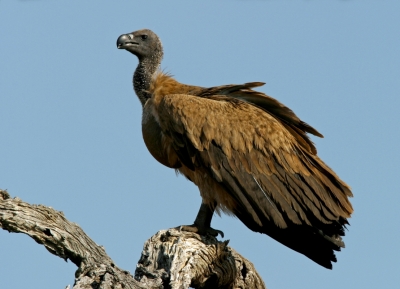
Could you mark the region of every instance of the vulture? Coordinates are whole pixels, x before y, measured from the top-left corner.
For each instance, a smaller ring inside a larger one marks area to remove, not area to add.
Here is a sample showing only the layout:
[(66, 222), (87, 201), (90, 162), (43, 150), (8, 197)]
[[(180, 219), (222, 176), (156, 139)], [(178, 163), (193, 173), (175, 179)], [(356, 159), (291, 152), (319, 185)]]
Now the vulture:
[(211, 220), (215, 211), (238, 217), (250, 230), (265, 234), (286, 246), (304, 255), (323, 267), (332, 269), (332, 263), (337, 261), (334, 252), (344, 248), (343, 236), (353, 209), (349, 199), (352, 195), (350, 187), (335, 174), (317, 155), (317, 150), (307, 134), (323, 137), (318, 131), (298, 118), (293, 111), (272, 97), (252, 89), (265, 84), (261, 82), (216, 86), (207, 88), (179, 83), (172, 76), (161, 71), (160, 66), (163, 55), (163, 48), (159, 37), (148, 28), (119, 36), (117, 40), (117, 49), (124, 49), (137, 56), (139, 62), (133, 76), (134, 90), (143, 106), (142, 131), (144, 141), (151, 155), (160, 163), (179, 172), (199, 187), (202, 203), (193, 225), (181, 226), (182, 230), (194, 232), (203, 235), (224, 236), (221, 231), (211, 228)]

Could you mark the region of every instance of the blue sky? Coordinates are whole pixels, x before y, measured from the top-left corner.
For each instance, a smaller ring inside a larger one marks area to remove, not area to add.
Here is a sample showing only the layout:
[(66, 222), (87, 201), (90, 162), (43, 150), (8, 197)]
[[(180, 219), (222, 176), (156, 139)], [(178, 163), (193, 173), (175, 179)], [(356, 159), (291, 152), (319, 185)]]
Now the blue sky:
[[(213, 219), (213, 227), (223, 230), (232, 247), (253, 262), (269, 288), (396, 288), (399, 283), (400, 254), (399, 171), (400, 116), (398, 111), (400, 91), (400, 1), (380, 1), (277, 1), (88, 1), (0, 0), (0, 7), (0, 164), (0, 187), (30, 203), (47, 205), (64, 212), (68, 219), (77, 223), (99, 244), (103, 245), (119, 267), (133, 272), (144, 242), (159, 230), (193, 222), (201, 201), (197, 187), (156, 162), (147, 151), (141, 136), (141, 106), (132, 89), (131, 79), (138, 60), (127, 52), (117, 50), (115, 43), (118, 35), (142, 28), (150, 28), (161, 37), (165, 51), (162, 67), (173, 74), (180, 82), (204, 86), (260, 81), (267, 82), (260, 90), (280, 100), (323, 134), (325, 139), (313, 138), (321, 158), (353, 188), (355, 212), (345, 239), (346, 248), (337, 254), (338, 260), (332, 271), (324, 269), (266, 236), (252, 232), (238, 220), (224, 215)], [(0, 231), (0, 288), (63, 288), (74, 281), (75, 265), (52, 255), (27, 236)]]

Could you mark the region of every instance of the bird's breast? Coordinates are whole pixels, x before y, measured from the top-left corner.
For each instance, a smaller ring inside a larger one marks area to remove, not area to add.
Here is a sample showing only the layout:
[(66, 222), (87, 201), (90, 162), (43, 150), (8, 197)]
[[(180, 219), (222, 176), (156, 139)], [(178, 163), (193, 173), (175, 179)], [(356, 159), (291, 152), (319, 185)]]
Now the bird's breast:
[(162, 130), (149, 106), (145, 105), (143, 112), (142, 121), (142, 132), (143, 138), (147, 148), (151, 154), (157, 161), (166, 166), (172, 168), (179, 168), (181, 165), (175, 152), (171, 147), (171, 143), (167, 137), (162, 133)]

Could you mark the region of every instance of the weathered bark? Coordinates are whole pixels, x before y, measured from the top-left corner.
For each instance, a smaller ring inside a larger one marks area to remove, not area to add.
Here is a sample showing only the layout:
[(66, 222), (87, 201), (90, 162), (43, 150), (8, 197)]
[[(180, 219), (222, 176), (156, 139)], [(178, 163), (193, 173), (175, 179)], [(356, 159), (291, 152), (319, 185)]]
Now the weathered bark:
[(30, 205), (17, 198), (11, 198), (7, 192), (0, 190), (0, 227), (10, 232), (27, 234), (53, 254), (66, 260), (70, 259), (78, 268), (75, 274), (75, 283), (73, 289), (102, 288), (106, 289), (133, 288), (151, 288), (155, 289), (168, 288), (216, 288), (265, 288), (265, 285), (251, 263), (228, 246), (228, 242), (221, 242), (212, 237), (203, 237), (194, 233), (182, 232), (177, 229), (161, 230), (146, 242), (140, 259), (134, 277), (128, 272), (117, 267), (106, 253), (104, 249), (88, 237), (78, 225), (69, 221), (64, 217), (63, 213), (42, 205)]
[(187, 288), (191, 286), (195, 288), (246, 288), (261, 289), (266, 287), (254, 267), (253, 264), (239, 254), (227, 245), (229, 241), (221, 242), (210, 236), (201, 236), (197, 234), (189, 232), (185, 232), (175, 229), (162, 230), (146, 241), (144, 248), (135, 273), (135, 278), (145, 283), (149, 280), (158, 279), (164, 280), (173, 289)]

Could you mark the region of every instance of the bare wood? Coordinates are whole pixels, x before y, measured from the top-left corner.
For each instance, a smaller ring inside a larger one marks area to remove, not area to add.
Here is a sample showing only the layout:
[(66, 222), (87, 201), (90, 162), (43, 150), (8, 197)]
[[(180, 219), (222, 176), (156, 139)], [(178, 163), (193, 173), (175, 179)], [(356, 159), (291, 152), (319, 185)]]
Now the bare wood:
[(245, 288), (262, 289), (266, 288), (262, 280), (254, 268), (253, 264), (239, 254), (234, 250), (228, 246), (228, 241), (222, 242), (211, 236), (201, 236), (193, 232), (180, 231), (178, 227), (167, 230), (161, 230), (153, 236), (145, 243), (143, 251), (136, 270), (135, 277), (143, 281), (154, 278), (169, 279), (171, 289), (189, 288), (189, 285), (195, 288)]
[(106, 253), (103, 247), (98, 245), (84, 233), (84, 231), (76, 224), (67, 220), (63, 213), (42, 205), (32, 205), (22, 201), (18, 198), (10, 198), (9, 194), (5, 191), (0, 190), (0, 227), (10, 232), (17, 233), (24, 233), (31, 237), (38, 243), (44, 245), (49, 252), (66, 260), (69, 259), (79, 267), (75, 274), (75, 284), (73, 289), (82, 289), (91, 288), (92, 285), (98, 284), (99, 288), (109, 289), (128, 288), (136, 289), (139, 288), (147, 288), (134, 279), (130, 273), (117, 267)]
[(107, 254), (103, 248), (90, 239), (78, 225), (67, 220), (63, 213), (42, 205), (31, 205), (17, 198), (11, 198), (6, 191), (0, 190), (0, 227), (10, 232), (27, 234), (40, 244), (44, 245), (49, 252), (66, 260), (70, 259), (78, 268), (75, 274), (75, 284), (73, 289), (96, 288), (112, 289), (127, 288), (151, 288), (155, 289), (168, 288), (217, 288), (245, 288), (264, 289), (265, 285), (255, 269), (252, 263), (227, 246), (228, 242), (221, 242), (213, 237), (203, 237), (191, 232), (185, 232), (173, 229), (159, 231), (146, 242), (140, 259), (134, 277), (127, 271), (118, 268)]

